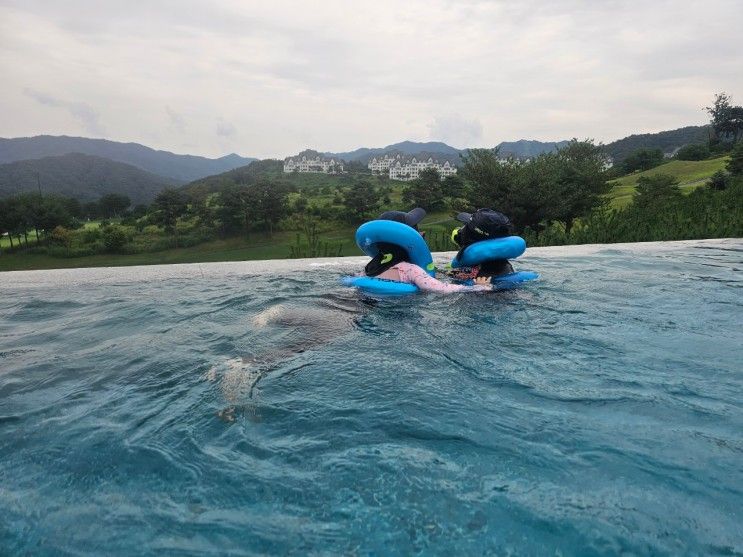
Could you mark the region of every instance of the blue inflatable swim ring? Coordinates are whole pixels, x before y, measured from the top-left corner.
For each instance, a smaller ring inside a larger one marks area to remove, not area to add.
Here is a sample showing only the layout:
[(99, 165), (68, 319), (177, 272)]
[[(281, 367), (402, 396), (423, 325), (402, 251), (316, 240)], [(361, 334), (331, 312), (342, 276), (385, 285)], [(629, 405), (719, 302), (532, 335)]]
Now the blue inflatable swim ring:
[[(430, 250), (420, 233), (411, 227), (399, 222), (386, 220), (375, 220), (362, 224), (356, 232), (355, 239), (358, 246), (367, 256), (374, 258), (379, 252), (378, 243), (383, 242), (397, 245), (406, 250), (409, 256), (410, 262), (422, 268), (431, 276), (435, 276), (435, 268)], [(412, 294), (419, 291), (418, 287), (411, 284), (365, 276), (343, 277), (343, 282), (346, 286), (355, 287), (367, 294), (379, 296), (391, 296)]]
[(534, 280), (540, 277), (538, 273), (531, 271), (519, 271), (490, 278), (494, 289), (504, 289), (514, 287), (522, 283)]
[(393, 296), (413, 294), (418, 292), (419, 288), (413, 284), (406, 283), (364, 276), (358, 276), (356, 277), (345, 277), (341, 280), (345, 286), (353, 287), (357, 288), (366, 294), (378, 296)]
[(435, 268), (430, 250), (425, 241), (418, 231), (407, 225), (395, 221), (381, 220), (375, 220), (362, 224), (358, 229), (355, 236), (356, 243), (361, 250), (370, 257), (375, 257), (379, 252), (377, 244), (381, 242), (398, 245), (407, 251), (410, 258), (410, 262), (422, 268), (431, 276), (435, 276)]
[(490, 240), (486, 240), (474, 243), (464, 249), (461, 259), (459, 259), (455, 256), (452, 260), (451, 265), (454, 268), (479, 265), (487, 261), (502, 259), (515, 259), (524, 253), (526, 249), (526, 243), (524, 239), (518, 236), (509, 236)]

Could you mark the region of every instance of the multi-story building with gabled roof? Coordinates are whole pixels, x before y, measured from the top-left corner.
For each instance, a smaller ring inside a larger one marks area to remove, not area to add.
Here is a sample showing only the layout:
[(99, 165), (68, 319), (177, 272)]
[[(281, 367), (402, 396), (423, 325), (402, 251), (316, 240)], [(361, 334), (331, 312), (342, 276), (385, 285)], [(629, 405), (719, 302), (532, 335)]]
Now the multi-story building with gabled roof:
[(299, 156), (286, 158), (284, 162), (283, 171), (285, 173), (298, 172), (302, 173), (307, 172), (311, 172), (331, 174), (338, 174), (344, 172), (343, 160), (339, 159), (323, 157), (319, 154), (306, 153), (298, 155)]
[(437, 170), (442, 178), (456, 174), (457, 168), (447, 160), (441, 162), (431, 157), (419, 159), (415, 157), (406, 158), (399, 154), (394, 155), (386, 155), (378, 157), (373, 157), (368, 164), (368, 168), (375, 174), (387, 173), (390, 179), (404, 181), (414, 180), (419, 177), (421, 171), (429, 168), (433, 168)]

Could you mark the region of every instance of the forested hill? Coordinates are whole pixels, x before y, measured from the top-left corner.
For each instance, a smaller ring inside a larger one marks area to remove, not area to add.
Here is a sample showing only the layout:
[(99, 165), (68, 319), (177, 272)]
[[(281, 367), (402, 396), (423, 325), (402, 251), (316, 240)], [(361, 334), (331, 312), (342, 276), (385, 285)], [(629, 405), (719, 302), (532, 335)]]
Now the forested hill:
[(99, 157), (76, 153), (15, 162), (0, 165), (0, 198), (27, 191), (38, 191), (40, 186), (42, 193), (52, 193), (76, 198), (82, 201), (93, 201), (106, 194), (113, 193), (129, 196), (133, 204), (150, 203), (161, 190), (178, 182), (145, 171), (133, 166)]
[(498, 145), (499, 155), (504, 157), (529, 158), (545, 153), (553, 152), (566, 146), (570, 142), (566, 140), (555, 142), (545, 142), (533, 140), (521, 140), (510, 142), (503, 142)]
[(404, 141), (379, 148), (361, 148), (348, 152), (330, 153), (328, 152), (323, 155), (339, 158), (349, 162), (356, 161), (367, 164), (370, 159), (376, 156), (387, 153), (399, 153), (408, 156), (416, 156), (422, 153), (427, 153), (433, 155), (439, 155), (443, 158), (453, 157), (458, 158), (460, 150), (450, 146), (442, 142), (420, 142)]
[[(420, 142), (404, 141), (380, 148), (362, 148), (347, 152), (333, 153), (325, 152), (324, 156), (332, 156), (349, 162), (356, 161), (366, 164), (373, 157), (385, 154), (399, 154), (424, 158), (432, 157), (442, 160), (448, 160), (453, 163), (458, 163), (460, 155), (466, 153), (467, 149), (458, 149), (442, 142)], [(566, 145), (569, 141), (545, 142), (524, 139), (516, 141), (500, 143), (497, 147), (502, 155), (520, 158), (529, 158), (547, 152), (552, 152)]]
[(239, 185), (248, 185), (256, 182), (259, 177), (267, 175), (280, 176), (283, 172), (283, 162), (275, 159), (264, 159), (266, 160), (255, 161), (247, 165), (219, 174), (202, 178), (188, 184), (182, 188), (183, 191), (198, 198), (220, 190), (223, 186)]
[(605, 150), (612, 158), (615, 164), (622, 161), (635, 151), (639, 149), (660, 149), (665, 153), (671, 153), (682, 146), (695, 143), (707, 143), (709, 139), (710, 127), (706, 126), (688, 126), (674, 130), (660, 132), (656, 133), (632, 135), (605, 145)]
[(124, 143), (107, 140), (77, 137), (41, 135), (33, 137), (8, 139), (0, 137), (0, 163), (4, 163), (74, 153), (79, 153), (101, 157), (132, 165), (146, 171), (182, 182), (186, 182), (246, 165), (256, 159), (243, 157), (233, 154), (214, 159), (199, 156), (175, 154), (167, 151), (160, 151), (135, 143)]

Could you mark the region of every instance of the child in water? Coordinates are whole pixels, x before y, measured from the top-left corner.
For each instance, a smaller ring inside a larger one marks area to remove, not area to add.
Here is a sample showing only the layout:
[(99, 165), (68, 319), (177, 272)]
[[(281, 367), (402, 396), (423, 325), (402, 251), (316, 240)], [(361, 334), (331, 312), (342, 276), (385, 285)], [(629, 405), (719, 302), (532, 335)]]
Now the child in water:
[[(455, 292), (478, 291), (488, 291), (492, 289), (488, 279), (475, 280), (475, 284), (471, 286), (450, 284), (442, 282), (428, 275), (422, 268), (409, 262), (409, 256), (406, 250), (397, 245), (379, 242), (378, 247), (380, 252), (365, 266), (365, 274), (370, 277), (412, 284), (425, 291), (450, 293)], [(415, 208), (409, 212), (395, 211), (388, 211), (379, 216), (379, 220), (389, 220), (402, 223), (418, 230), (418, 224), (426, 214), (425, 210), (421, 208)]]
[[(456, 218), (465, 225), (453, 231), (452, 239), (460, 248), (456, 258), (460, 260), (465, 248), (480, 241), (512, 236), (514, 228), (509, 218), (500, 212), (485, 208), (479, 209), (474, 213), (459, 213)], [(513, 273), (514, 269), (509, 261), (505, 259), (499, 259), (485, 262), (471, 267), (461, 267), (447, 270), (446, 274), (454, 280), (462, 282), (472, 280), (479, 284), (489, 283), (492, 277)]]

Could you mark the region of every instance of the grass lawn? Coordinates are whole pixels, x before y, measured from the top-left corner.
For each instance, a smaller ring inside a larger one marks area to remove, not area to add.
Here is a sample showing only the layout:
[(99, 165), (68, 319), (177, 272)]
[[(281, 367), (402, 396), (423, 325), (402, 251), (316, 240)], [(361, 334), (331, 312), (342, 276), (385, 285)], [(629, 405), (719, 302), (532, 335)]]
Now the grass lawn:
[(659, 174), (666, 174), (674, 176), (679, 180), (681, 190), (687, 193), (703, 185), (716, 171), (724, 169), (729, 157), (721, 157), (700, 161), (683, 161), (675, 160), (646, 171), (629, 175), (613, 181), (614, 186), (610, 194), (613, 208), (622, 208), (628, 205), (631, 201), (638, 179), (643, 176), (651, 176)]
[[(10, 238), (6, 235), (2, 235), (0, 238), (0, 248), (4, 249), (6, 248), (10, 248)], [(27, 233), (29, 244), (29, 246), (35, 244), (37, 239), (35, 230), (32, 230)], [(18, 238), (14, 235), (13, 242), (13, 246), (17, 246), (18, 244), (17, 240)], [(23, 241), (25, 246), (25, 238)]]
[[(157, 252), (126, 255), (104, 254), (70, 258), (53, 257), (45, 254), (3, 254), (0, 258), (0, 271), (63, 268), (118, 266), (204, 262), (278, 259), (289, 258), (291, 246), (295, 244), (296, 232), (275, 233), (272, 240), (258, 235), (253, 235), (249, 238), (231, 238), (223, 240), (216, 240), (191, 247), (174, 249)], [(321, 240), (330, 242), (332, 246), (342, 243), (341, 255), (359, 255), (358, 249), (353, 241), (353, 229), (349, 228), (319, 234)]]
[[(87, 267), (95, 267), (230, 261), (281, 259), (290, 258), (291, 246), (296, 244), (296, 232), (276, 232), (272, 239), (256, 234), (247, 239), (242, 237), (211, 241), (193, 247), (172, 249), (156, 252), (127, 255), (105, 254), (71, 258), (53, 257), (45, 254), (7, 253), (0, 256), (0, 271)], [(342, 226), (336, 229), (319, 233), (320, 242), (328, 242), (334, 253), (340, 243), (342, 256), (362, 255), (354, 240), (356, 226)], [(437, 232), (449, 232), (457, 224), (445, 211), (428, 215), (420, 227), (430, 234)], [(301, 242), (307, 242), (303, 236)]]

